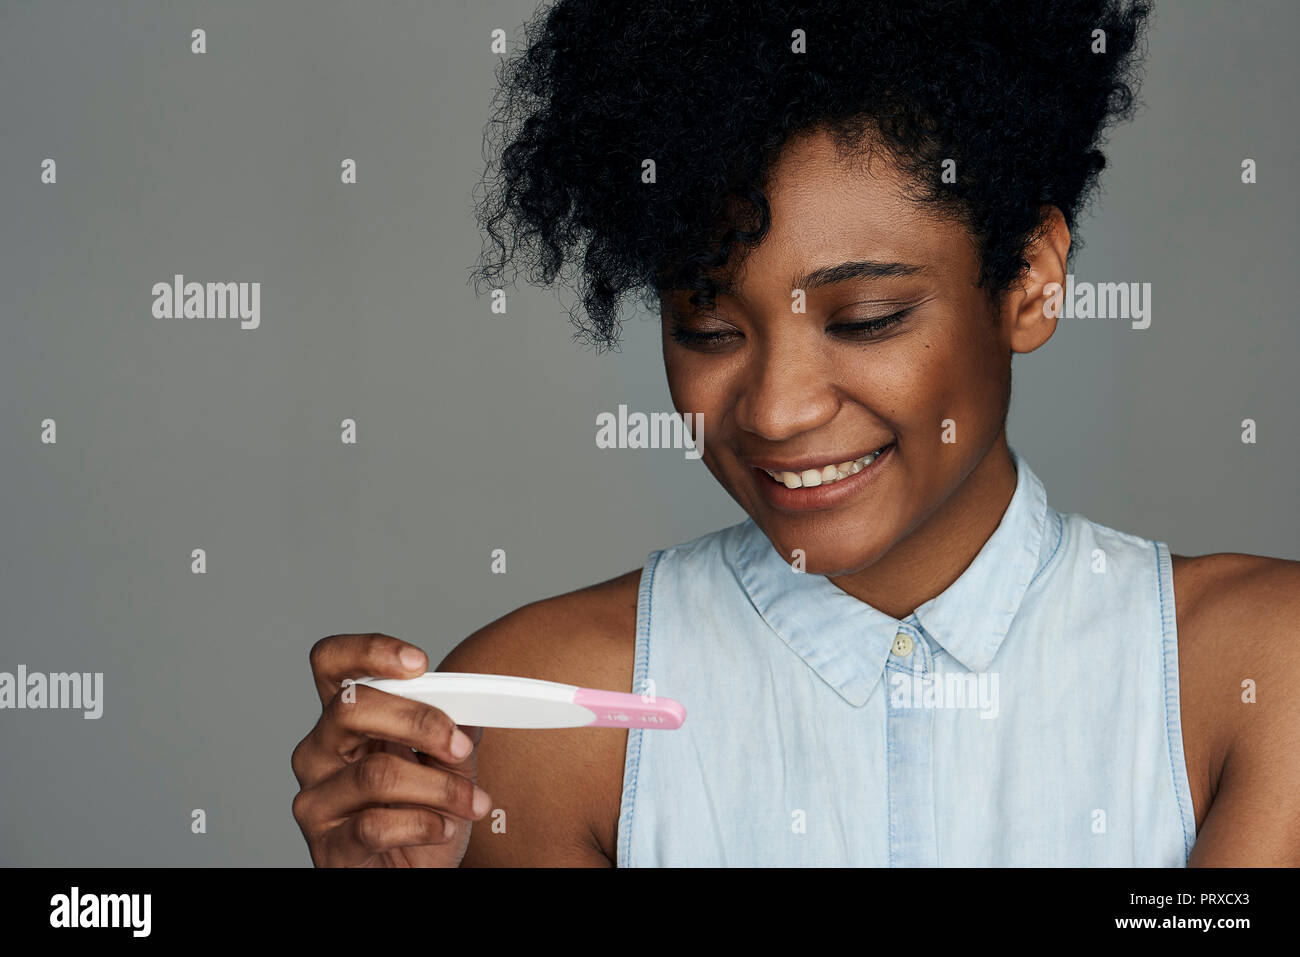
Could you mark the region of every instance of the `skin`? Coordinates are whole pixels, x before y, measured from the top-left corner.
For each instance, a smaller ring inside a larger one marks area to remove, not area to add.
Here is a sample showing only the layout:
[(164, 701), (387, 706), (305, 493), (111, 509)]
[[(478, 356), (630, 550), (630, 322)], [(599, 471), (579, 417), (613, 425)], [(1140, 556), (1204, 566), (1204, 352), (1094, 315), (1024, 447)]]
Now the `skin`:
[[(1030, 270), (993, 304), (977, 286), (979, 256), (965, 228), (908, 202), (894, 167), (879, 153), (868, 165), (842, 161), (827, 137), (813, 132), (790, 143), (771, 179), (772, 229), (710, 311), (691, 310), (684, 294), (664, 296), (664, 363), (675, 408), (705, 415), (703, 461), (785, 557), (802, 548), (809, 573), (826, 575), (844, 591), (899, 619), (955, 582), (994, 531), (1014, 492), (1016, 477), (1004, 430), (1012, 354), (1032, 352), (1049, 340), (1057, 324), (1044, 307), (1050, 283), (1064, 283), (1070, 236), (1059, 211), (1048, 210), (1048, 227), (1027, 253)], [(413, 676), (426, 667), (402, 668), (396, 653), (407, 644), (387, 636), (330, 636), (313, 648), (313, 669), (324, 708), (321, 720), (294, 752), (294, 770), (302, 787), (293, 808), (317, 865), (614, 866), (627, 732), (619, 729), (471, 730), (480, 742), (468, 758), (457, 761), (446, 750), (454, 726), (438, 709), (373, 693), (346, 707), (336, 703), (340, 681), (348, 675)], [(1184, 749), (1198, 835), (1189, 863), (1200, 866), (1300, 866), (1300, 706), (1293, 691), (1300, 679), (1300, 563), (1239, 553), (1173, 558)], [(469, 636), (442, 663), (439, 670), (515, 674), (595, 688), (631, 689), (639, 569), (609, 581), (525, 606)], [(871, 484), (832, 509), (799, 513), (774, 507), (764, 498), (753, 460), (842, 462), (892, 440), (896, 449)], [(911, 273), (807, 287), (805, 312), (792, 312), (792, 277), (848, 261), (894, 262), (914, 267)], [(471, 784), (475, 779), (505, 816), (505, 833), (469, 825)], [(903, 320), (868, 338), (843, 326), (899, 312), (909, 309)], [(439, 815), (457, 824), (453, 837), (430, 842)], [(674, 327), (714, 337), (707, 342), (674, 340)], [(388, 751), (380, 768), (356, 771), (375, 751)], [(1246, 678), (1258, 688), (1257, 704), (1240, 700)], [(954, 423), (956, 442), (941, 442), (942, 420)]]

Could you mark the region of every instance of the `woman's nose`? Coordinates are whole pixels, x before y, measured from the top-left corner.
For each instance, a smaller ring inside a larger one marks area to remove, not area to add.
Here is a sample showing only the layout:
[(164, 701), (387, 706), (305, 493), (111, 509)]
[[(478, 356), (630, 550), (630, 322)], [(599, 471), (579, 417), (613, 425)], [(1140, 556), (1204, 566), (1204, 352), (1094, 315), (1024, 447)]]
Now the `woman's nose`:
[(746, 370), (740, 398), (736, 406), (737, 424), (771, 442), (779, 442), (824, 425), (834, 417), (839, 407), (839, 397), (831, 379), (831, 369), (814, 350), (787, 348), (766, 348), (756, 354), (752, 367)]

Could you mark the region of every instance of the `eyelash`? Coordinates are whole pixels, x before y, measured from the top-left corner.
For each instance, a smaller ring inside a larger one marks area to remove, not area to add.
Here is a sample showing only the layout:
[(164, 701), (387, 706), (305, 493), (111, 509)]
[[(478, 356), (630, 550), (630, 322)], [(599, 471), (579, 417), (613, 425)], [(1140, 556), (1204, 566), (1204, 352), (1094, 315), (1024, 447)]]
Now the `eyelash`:
[[(875, 338), (882, 332), (900, 322), (911, 311), (910, 307), (885, 316), (856, 322), (835, 324), (828, 331), (838, 330), (841, 334), (848, 333), (857, 333), (847, 337), (859, 341), (870, 341)], [(677, 342), (688, 345), (706, 346), (715, 345), (725, 341), (737, 333), (731, 332), (699, 332), (686, 329), (680, 323), (674, 322), (670, 336)]]

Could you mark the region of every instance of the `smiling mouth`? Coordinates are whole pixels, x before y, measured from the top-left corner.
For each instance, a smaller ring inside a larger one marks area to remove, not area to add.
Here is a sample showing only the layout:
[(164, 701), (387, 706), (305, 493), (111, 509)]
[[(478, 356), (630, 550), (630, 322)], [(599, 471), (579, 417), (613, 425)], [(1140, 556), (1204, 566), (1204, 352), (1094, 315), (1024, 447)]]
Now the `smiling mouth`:
[(863, 470), (893, 444), (892, 442), (874, 451), (854, 460), (812, 468), (796, 472), (790, 471), (759, 469), (773, 480), (789, 489), (808, 488), (834, 484)]

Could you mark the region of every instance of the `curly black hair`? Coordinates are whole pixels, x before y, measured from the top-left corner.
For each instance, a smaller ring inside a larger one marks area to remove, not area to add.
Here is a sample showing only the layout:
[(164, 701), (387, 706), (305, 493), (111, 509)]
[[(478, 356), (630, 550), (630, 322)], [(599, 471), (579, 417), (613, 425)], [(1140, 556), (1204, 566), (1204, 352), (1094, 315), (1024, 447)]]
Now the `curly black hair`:
[[(1150, 5), (1140, 0), (674, 0), (561, 0), (525, 26), (526, 44), (500, 67), (493, 116), (484, 135), (486, 169), (477, 219), (488, 240), (473, 275), (477, 290), (497, 284), (509, 264), (527, 266), (529, 281), (550, 285), (558, 278), (581, 296), (571, 313), (579, 339), (602, 349), (618, 345), (620, 299), (638, 289), (649, 306), (668, 290), (690, 290), (693, 304), (712, 308), (716, 276), (728, 277), (771, 226), (764, 188), (775, 160), (791, 135), (824, 128), (845, 156), (883, 147), (908, 177), (916, 201), (936, 204), (970, 228), (981, 253), (980, 285), (994, 298), (1026, 270), (1025, 251), (1044, 224), (1044, 206), (1058, 207), (1071, 231), (1106, 162), (1100, 149), (1107, 126), (1132, 115)], [(642, 163), (654, 159), (657, 182), (642, 183)], [(943, 163), (956, 161), (957, 182), (943, 183)], [(796, 52), (796, 30), (803, 31), (805, 52)]]

